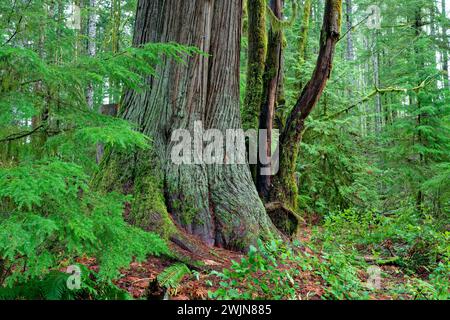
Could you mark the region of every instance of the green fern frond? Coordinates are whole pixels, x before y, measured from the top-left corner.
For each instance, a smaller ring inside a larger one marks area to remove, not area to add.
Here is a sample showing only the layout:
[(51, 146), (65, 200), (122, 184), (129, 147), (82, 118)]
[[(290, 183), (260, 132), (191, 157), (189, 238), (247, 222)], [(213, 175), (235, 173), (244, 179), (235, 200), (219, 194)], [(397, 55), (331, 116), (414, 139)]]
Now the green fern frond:
[(177, 263), (167, 268), (157, 276), (158, 283), (163, 287), (168, 288), (177, 288), (182, 280), (184, 276), (191, 273), (190, 269), (184, 264), (182, 263)]
[(51, 300), (71, 300), (75, 298), (74, 293), (69, 290), (66, 285), (69, 274), (57, 271), (51, 272), (42, 279), (34, 279), (21, 284), (17, 284), (11, 287), (0, 287), (0, 300), (40, 299)]
[(15, 288), (17, 287), (12, 288), (6, 287), (0, 287), (0, 300), (12, 300), (17, 299), (18, 295), (19, 297), (21, 292), (20, 288)]
[(69, 274), (61, 272), (50, 272), (40, 284), (40, 288), (42, 293), (43, 298), (47, 300), (69, 300), (73, 298), (73, 294), (67, 287), (67, 281)]

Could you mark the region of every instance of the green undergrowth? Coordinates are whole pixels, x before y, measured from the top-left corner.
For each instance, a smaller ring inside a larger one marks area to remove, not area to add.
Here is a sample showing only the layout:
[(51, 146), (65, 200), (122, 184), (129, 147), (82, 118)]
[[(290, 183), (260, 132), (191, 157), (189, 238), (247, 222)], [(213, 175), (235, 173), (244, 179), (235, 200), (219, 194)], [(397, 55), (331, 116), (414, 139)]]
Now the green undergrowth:
[(144, 231), (125, 222), (122, 215), (125, 203), (131, 201), (131, 197), (114, 192), (106, 194), (97, 192), (89, 188), (88, 177), (78, 165), (53, 159), (48, 159), (37, 162), (26, 163), (13, 167), (0, 169), (0, 285), (2, 289), (2, 296), (9, 296), (5, 291), (16, 292), (19, 299), (24, 291), (34, 292), (41, 287), (40, 282), (52, 281), (51, 275), (55, 272), (76, 264), (79, 258), (85, 257), (95, 258), (99, 267), (94, 276), (97, 282), (91, 288), (111, 287), (111, 282), (120, 275), (120, 269), (128, 266), (133, 260), (142, 261), (149, 255), (171, 255), (166, 242), (157, 234)]
[[(314, 298), (329, 299), (450, 299), (448, 278), (450, 274), (449, 253), (449, 232), (438, 228), (439, 223), (428, 216), (423, 217), (411, 211), (391, 216), (378, 215), (371, 212), (361, 214), (351, 210), (347, 211), (328, 215), (323, 225), (313, 228), (310, 241), (300, 243), (297, 239), (290, 245), (277, 240), (267, 243), (259, 242), (258, 247), (251, 247), (248, 255), (239, 262), (234, 262), (230, 268), (212, 274), (219, 280), (219, 288), (209, 293), (211, 299), (310, 299)], [(305, 287), (311, 286), (317, 289), (305, 293)], [(384, 267), (394, 268), (396, 277)], [(306, 280), (301, 276), (303, 273), (313, 275)]]

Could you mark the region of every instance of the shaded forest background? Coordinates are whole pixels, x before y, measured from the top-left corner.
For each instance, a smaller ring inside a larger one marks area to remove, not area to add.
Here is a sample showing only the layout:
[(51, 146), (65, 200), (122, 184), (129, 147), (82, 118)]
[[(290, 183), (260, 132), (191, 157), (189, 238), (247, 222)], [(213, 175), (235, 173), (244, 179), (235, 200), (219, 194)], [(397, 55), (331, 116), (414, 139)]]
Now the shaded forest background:
[[(379, 1), (369, 0), (326, 1), (322, 0), (247, 0), (242, 5), (242, 32), (240, 54), (240, 113), (243, 129), (264, 128), (266, 111), (273, 111), (271, 127), (282, 130), (290, 125), (295, 108), (318, 63), (326, 3), (342, 3), (342, 20), (330, 77), (317, 103), (304, 116), (298, 139), (286, 158), (294, 170), (274, 182), (255, 175), (256, 168), (251, 168), (256, 187), (270, 214), (270, 204), (282, 202), (281, 210), (295, 216), (294, 226), (272, 219), (286, 235), (242, 245), (245, 256), (226, 250), (207, 247), (179, 231), (171, 220), (161, 180), (149, 175), (134, 186), (133, 193), (122, 187), (100, 188), (120, 179), (107, 170), (149, 172), (147, 167), (106, 166), (112, 154), (131, 155), (151, 154), (154, 137), (145, 135), (137, 124), (121, 116), (125, 92), (145, 92), (149, 77), (160, 78), (159, 70), (170, 60), (182, 67), (203, 52), (198, 48), (172, 42), (132, 45), (137, 1), (1, 0), (0, 13), (0, 298), (89, 299), (119, 299), (157, 295), (194, 298), (347, 299), (372, 298), (401, 299), (448, 299), (450, 267), (450, 151), (449, 2), (444, 0)], [(68, 290), (66, 267), (76, 264), (81, 268), (80, 289)], [(173, 247), (190, 238), (197, 248), (188, 253)], [(383, 279), (381, 288), (367, 285), (375, 269)], [(375, 23), (373, 5), (380, 9), (380, 27)], [(182, 212), (190, 217), (193, 209), (180, 204)], [(80, 6), (80, 21), (71, 21)], [(280, 187), (270, 192), (270, 183)], [(182, 226), (192, 223), (179, 218)], [(192, 287), (180, 285), (183, 279)], [(237, 248), (236, 241), (227, 247)]]

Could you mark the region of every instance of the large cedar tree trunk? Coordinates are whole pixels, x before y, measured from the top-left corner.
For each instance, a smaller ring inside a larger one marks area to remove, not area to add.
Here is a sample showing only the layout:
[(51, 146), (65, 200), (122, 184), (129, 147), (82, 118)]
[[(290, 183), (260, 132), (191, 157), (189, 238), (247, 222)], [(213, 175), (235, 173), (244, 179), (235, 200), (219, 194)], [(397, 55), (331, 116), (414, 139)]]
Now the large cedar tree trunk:
[(183, 65), (167, 58), (157, 69), (159, 76), (149, 78), (146, 90), (142, 92), (128, 91), (124, 96), (120, 111), (122, 117), (137, 124), (140, 130), (152, 138), (152, 151), (136, 153), (128, 156), (114, 152), (108, 155), (104, 162), (101, 176), (98, 180), (98, 185), (108, 190), (117, 189), (134, 195), (135, 199), (126, 210), (127, 219), (144, 228), (157, 231), (169, 237), (178, 232), (171, 222), (170, 215), (176, 223), (189, 233), (200, 237), (204, 243), (243, 251), (259, 237), (269, 235), (275, 230), (258, 196), (247, 164), (225, 165), (174, 165), (170, 158), (171, 150), (175, 142), (171, 142), (172, 132), (177, 129), (186, 129), (193, 133), (194, 121), (203, 121), (204, 130), (211, 128), (220, 129), (225, 136), (225, 129), (241, 129), (239, 101), (239, 61), (241, 30), (242, 0), (139, 0), (134, 35), (134, 46), (149, 42), (174, 42), (197, 47), (209, 55), (195, 55)]

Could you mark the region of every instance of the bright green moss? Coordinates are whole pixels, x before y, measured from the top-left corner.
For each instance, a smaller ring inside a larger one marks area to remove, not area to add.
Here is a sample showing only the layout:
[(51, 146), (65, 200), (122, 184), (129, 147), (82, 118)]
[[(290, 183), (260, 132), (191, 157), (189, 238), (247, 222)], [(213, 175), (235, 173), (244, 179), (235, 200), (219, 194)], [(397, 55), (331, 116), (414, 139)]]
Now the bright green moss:
[(156, 232), (166, 239), (176, 231), (165, 204), (162, 174), (155, 161), (151, 161), (153, 155), (148, 151), (141, 151), (136, 154), (128, 155), (117, 153), (108, 155), (101, 167), (101, 173), (96, 176), (93, 182), (94, 187), (105, 192), (115, 191), (132, 195), (133, 199), (126, 207), (124, 213), (125, 218), (131, 223), (145, 230)]

